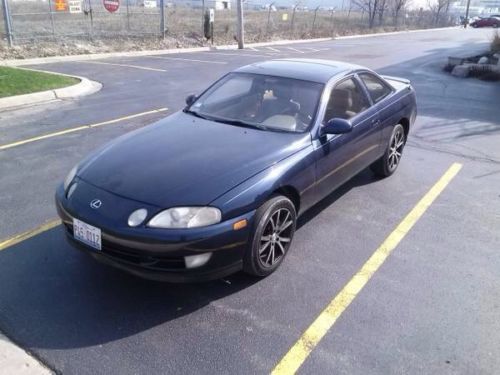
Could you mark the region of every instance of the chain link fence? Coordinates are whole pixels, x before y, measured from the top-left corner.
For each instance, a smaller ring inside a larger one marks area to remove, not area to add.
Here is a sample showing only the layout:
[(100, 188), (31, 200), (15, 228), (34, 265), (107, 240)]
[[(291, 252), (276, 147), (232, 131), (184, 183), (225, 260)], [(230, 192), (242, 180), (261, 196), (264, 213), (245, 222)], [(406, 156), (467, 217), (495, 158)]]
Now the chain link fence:
[[(10, 9), (6, 15), (3, 6), (0, 27), (0, 36), (6, 43), (9, 39), (6, 30), (6, 20), (10, 20), (10, 29), (13, 44), (17, 46), (50, 43), (62, 45), (70, 43), (92, 43), (113, 50), (141, 48), (140, 42), (153, 49), (157, 44), (170, 47), (179, 47), (211, 44), (227, 44), (236, 42), (236, 3), (232, 0), (165, 0), (162, 8), (159, 0), (0, 0)], [(273, 3), (262, 4), (254, 0), (246, 0), (244, 6), (245, 41), (250, 42), (283, 39), (302, 39), (314, 37), (330, 37), (338, 35), (394, 30), (396, 26), (389, 10), (373, 30), (368, 27), (368, 15), (344, 1), (345, 9), (333, 7), (318, 7), (311, 9), (302, 6)], [(404, 13), (397, 28), (424, 28), (434, 26), (432, 14), (428, 11), (419, 10)], [(214, 9), (214, 20), (213, 39), (208, 41), (204, 32), (204, 13), (210, 9)], [(450, 18), (442, 18), (440, 26), (450, 24)], [(133, 46), (127, 45), (131, 39), (135, 41)]]

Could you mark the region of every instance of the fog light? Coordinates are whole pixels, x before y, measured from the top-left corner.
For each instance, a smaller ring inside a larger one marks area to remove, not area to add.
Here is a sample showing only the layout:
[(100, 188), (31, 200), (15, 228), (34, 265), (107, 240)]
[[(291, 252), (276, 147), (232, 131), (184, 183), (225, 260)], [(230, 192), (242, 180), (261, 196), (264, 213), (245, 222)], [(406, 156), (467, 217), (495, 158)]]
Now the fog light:
[(135, 227), (143, 223), (147, 216), (147, 210), (143, 208), (135, 211), (129, 216), (128, 221), (128, 225), (131, 227)]
[(186, 268), (191, 269), (189, 268), (194, 268), (202, 266), (208, 262), (208, 261), (211, 257), (212, 253), (205, 253), (203, 254), (190, 256), (186, 256), (185, 258), (185, 262)]

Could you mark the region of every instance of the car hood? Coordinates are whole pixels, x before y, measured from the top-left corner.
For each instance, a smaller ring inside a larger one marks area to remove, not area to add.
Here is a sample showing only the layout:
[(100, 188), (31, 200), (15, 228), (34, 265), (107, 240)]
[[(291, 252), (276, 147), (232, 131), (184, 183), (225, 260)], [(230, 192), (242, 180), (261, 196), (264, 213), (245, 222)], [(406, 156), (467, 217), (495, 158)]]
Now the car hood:
[(201, 119), (182, 112), (178, 112), (156, 123), (132, 132), (115, 140), (82, 162), (78, 176), (94, 186), (127, 198), (162, 207), (169, 207), (183, 205), (205, 205), (254, 175), (311, 144), (310, 133), (292, 133), (276, 132), (236, 126)]

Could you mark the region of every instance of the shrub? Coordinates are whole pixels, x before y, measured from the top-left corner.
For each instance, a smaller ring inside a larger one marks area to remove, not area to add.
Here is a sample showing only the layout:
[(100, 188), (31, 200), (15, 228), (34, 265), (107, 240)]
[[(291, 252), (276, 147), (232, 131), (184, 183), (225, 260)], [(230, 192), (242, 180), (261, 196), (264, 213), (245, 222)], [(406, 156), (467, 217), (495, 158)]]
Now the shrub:
[(498, 31), (496, 31), (493, 36), (493, 38), (491, 44), (491, 51), (494, 53), (500, 52), (500, 35)]

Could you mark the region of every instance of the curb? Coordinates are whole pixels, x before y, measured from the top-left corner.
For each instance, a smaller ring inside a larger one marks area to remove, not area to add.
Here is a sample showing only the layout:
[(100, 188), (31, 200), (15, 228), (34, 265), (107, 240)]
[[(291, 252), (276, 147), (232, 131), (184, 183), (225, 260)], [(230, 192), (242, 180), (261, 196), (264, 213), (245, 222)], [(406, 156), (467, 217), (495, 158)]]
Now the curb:
[[(80, 61), (84, 61), (116, 57), (134, 57), (149, 56), (169, 54), (177, 54), (199, 52), (204, 52), (220, 50), (237, 50), (239, 46), (231, 44), (211, 47), (197, 47), (173, 49), (153, 50), (103, 53), (48, 57), (25, 59), (13, 59), (0, 61), (0, 66), (17, 66), (43, 64), (61, 62)], [(247, 43), (246, 47), (260, 47), (278, 45), (307, 43), (370, 37), (396, 35), (398, 34), (435, 31), (446, 30), (458, 28), (458, 26), (430, 29), (408, 30), (391, 32), (367, 34), (363, 34), (335, 37), (293, 40), (283, 40), (267, 42)]]
[(0, 374), (7, 374), (32, 375), (50, 375), (54, 373), (46, 367), (34, 357), (15, 344), (0, 332)]
[(102, 84), (98, 82), (90, 80), (84, 77), (69, 75), (41, 70), (22, 68), (18, 68), (21, 69), (52, 74), (56, 74), (79, 79), (81, 81), (74, 85), (66, 87), (44, 91), (20, 95), (12, 96), (4, 98), (0, 98), (0, 111), (8, 110), (23, 106), (30, 105), (39, 104), (57, 100), (77, 98), (95, 93), (101, 90)]

